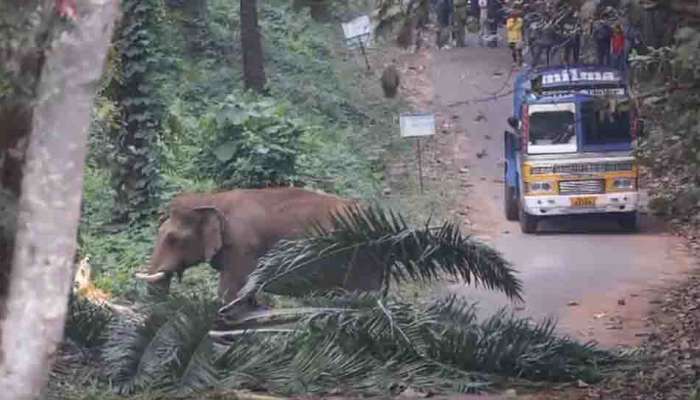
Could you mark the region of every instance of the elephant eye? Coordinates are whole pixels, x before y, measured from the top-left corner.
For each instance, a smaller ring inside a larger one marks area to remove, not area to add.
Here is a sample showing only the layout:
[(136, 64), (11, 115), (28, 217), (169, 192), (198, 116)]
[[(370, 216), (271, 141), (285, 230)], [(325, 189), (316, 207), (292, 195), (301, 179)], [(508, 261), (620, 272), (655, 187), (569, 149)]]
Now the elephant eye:
[(170, 245), (175, 245), (179, 242), (179, 238), (175, 235), (171, 233), (168, 233), (165, 239), (167, 244)]

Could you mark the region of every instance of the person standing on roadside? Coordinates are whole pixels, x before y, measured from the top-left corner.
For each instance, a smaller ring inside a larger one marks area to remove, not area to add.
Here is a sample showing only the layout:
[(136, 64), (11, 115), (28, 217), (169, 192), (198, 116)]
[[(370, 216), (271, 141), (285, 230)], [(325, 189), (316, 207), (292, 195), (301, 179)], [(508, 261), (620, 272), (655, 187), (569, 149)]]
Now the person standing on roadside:
[(453, 10), (453, 35), (455, 39), (457, 47), (465, 47), (465, 43), (466, 29), (468, 14), (468, 0), (453, 0), (454, 7)]
[(489, 0), (478, 0), (480, 11), (479, 17), (480, 29), (479, 35), (480, 37), (480, 41), (483, 45), (485, 39), (488, 34), (488, 6)]
[(566, 64), (569, 65), (578, 64), (580, 56), (581, 36), (581, 25), (577, 13), (574, 13), (564, 24), (564, 34), (566, 38), (566, 42), (564, 46), (564, 59)]
[(625, 61), (624, 65), (625, 69), (625, 73), (629, 65), (629, 55), (633, 49), (639, 49), (643, 45), (642, 40), (641, 33), (637, 27), (628, 20), (624, 27), (625, 45), (625, 53), (624, 57)]
[(612, 35), (612, 30), (609, 24), (601, 17), (593, 24), (592, 31), (593, 29), (592, 35), (595, 41), (596, 47), (597, 63), (600, 65), (610, 65), (610, 51)]
[(620, 24), (616, 24), (614, 28), (611, 40), (611, 66), (621, 71), (624, 71), (626, 62), (625, 55), (625, 39), (624, 32)]
[(511, 51), (514, 65), (521, 66), (523, 62), (523, 19), (520, 10), (515, 9), (511, 14), (506, 21), (507, 40)]
[(437, 37), (437, 42), (438, 48), (443, 48), (450, 40), (450, 15), (452, 11), (452, 0), (438, 0), (437, 7), (437, 18), (439, 26), (439, 29)]

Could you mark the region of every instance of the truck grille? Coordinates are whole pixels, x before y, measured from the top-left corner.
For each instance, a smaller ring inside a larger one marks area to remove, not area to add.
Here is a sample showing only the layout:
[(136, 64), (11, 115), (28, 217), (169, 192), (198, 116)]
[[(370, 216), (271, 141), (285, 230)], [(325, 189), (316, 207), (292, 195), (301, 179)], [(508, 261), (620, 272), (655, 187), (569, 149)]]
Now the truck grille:
[(630, 171), (633, 169), (633, 165), (631, 161), (624, 161), (622, 162), (594, 163), (576, 164), (569, 164), (555, 165), (553, 169), (553, 173), (597, 173), (621, 171)]
[(604, 180), (586, 180), (564, 181), (559, 182), (559, 191), (561, 195), (568, 195), (591, 194), (599, 194), (604, 193)]

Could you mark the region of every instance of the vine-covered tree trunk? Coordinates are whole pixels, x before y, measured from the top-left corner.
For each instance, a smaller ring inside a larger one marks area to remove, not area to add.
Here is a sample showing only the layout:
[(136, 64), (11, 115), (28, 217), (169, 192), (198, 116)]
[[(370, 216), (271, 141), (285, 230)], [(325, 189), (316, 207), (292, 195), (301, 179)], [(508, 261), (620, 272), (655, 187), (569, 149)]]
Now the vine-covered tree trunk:
[(258, 92), (263, 92), (266, 84), (266, 78), (264, 68), (263, 54), (260, 30), (258, 22), (257, 9), (257, 0), (240, 0), (241, 39), (241, 43), (243, 56), (243, 63), (244, 83), (246, 88), (254, 90)]
[[(4, 176), (22, 177), (13, 254), (9, 293), (6, 304), (6, 315), (0, 323), (0, 396), (4, 400), (32, 400), (38, 398), (47, 380), (51, 359), (62, 337), (68, 294), (71, 286), (76, 233), (78, 224), (87, 133), (95, 85), (102, 71), (113, 24), (118, 12), (117, 1), (94, 0), (81, 2), (81, 14), (76, 25), (50, 42), (42, 38), (50, 39), (51, 25), (46, 26), (47, 14), (54, 12), (53, 0), (14, 2), (15, 10), (2, 9), (3, 15), (28, 16), (24, 24), (14, 22), (19, 32), (38, 27), (40, 32), (26, 32), (27, 36), (35, 36), (23, 44), (50, 44), (51, 49), (17, 46), (14, 53), (3, 46), (3, 68), (32, 60), (33, 91), (17, 98), (26, 100), (33, 97), (31, 105), (23, 103), (17, 108), (2, 108), (2, 117), (13, 121), (20, 130), (20, 141), (25, 141), (26, 150), (19, 164), (3, 165)], [(2, 32), (11, 36), (15, 32)], [(5, 154), (12, 152), (4, 147)]]
[(155, 73), (159, 66), (158, 49), (158, 38), (155, 30), (157, 13), (160, 2), (156, 0), (123, 0), (122, 7), (124, 14), (115, 39), (116, 52), (119, 59), (119, 76), (110, 83), (107, 95), (117, 103), (121, 112), (121, 123), (110, 133), (116, 151), (112, 158), (112, 182), (116, 195), (113, 217), (115, 222), (122, 223), (148, 212), (156, 199), (159, 189), (159, 167), (156, 145), (162, 108), (156, 88)]

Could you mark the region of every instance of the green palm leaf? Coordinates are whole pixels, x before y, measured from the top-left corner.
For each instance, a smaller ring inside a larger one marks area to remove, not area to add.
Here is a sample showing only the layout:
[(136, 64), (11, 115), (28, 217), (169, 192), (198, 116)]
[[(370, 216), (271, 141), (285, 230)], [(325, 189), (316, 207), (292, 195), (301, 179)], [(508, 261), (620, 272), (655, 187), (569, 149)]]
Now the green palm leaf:
[(144, 388), (165, 392), (177, 392), (184, 387), (189, 391), (214, 385), (218, 380), (213, 364), (217, 356), (208, 334), (209, 328), (216, 314), (217, 303), (196, 297), (174, 298), (169, 301), (149, 306), (134, 315), (115, 320), (110, 329), (107, 341), (102, 350), (103, 359), (108, 367), (107, 375), (117, 393), (128, 394)]
[(351, 273), (348, 269), (354, 259), (361, 258), (383, 268), (383, 288), (386, 295), (392, 282), (398, 284), (409, 281), (432, 282), (448, 277), (462, 279), (466, 284), (482, 285), (490, 289), (502, 291), (512, 299), (521, 300), (521, 283), (515, 275), (515, 271), (499, 252), (467, 235), (463, 235), (456, 224), (446, 223), (438, 227), (430, 227), (428, 221), (422, 229), (411, 228), (401, 216), (391, 211), (387, 212), (375, 207), (349, 209), (346, 213), (333, 215), (331, 230), (316, 225), (307, 237), (297, 240), (283, 241), (261, 259), (257, 268), (249, 277), (248, 281), (239, 294), (239, 298), (245, 298), (263, 290), (281, 294), (294, 295), (320, 289), (320, 276), (331, 268), (340, 270), (347, 275)]
[(407, 303), (379, 293), (328, 293), (323, 295), (314, 294), (299, 300), (300, 307), (254, 312), (238, 319), (243, 328), (227, 333), (231, 345), (224, 346), (209, 339), (206, 334), (216, 314), (214, 302), (197, 297), (176, 299), (170, 303), (151, 305), (132, 317), (115, 319), (103, 352), (109, 379), (119, 393), (129, 393), (146, 390), (167, 396), (190, 395), (209, 389), (237, 389), (260, 390), (284, 395), (323, 394), (339, 391), (348, 394), (385, 395), (399, 392), (406, 387), (435, 392), (477, 391), (506, 377), (536, 380), (567, 381), (579, 379), (593, 382), (603, 367), (618, 359), (590, 344), (580, 344), (555, 334), (553, 322), (533, 323), (502, 311), (483, 321), (478, 321), (474, 306), (455, 296), (419, 304)]

